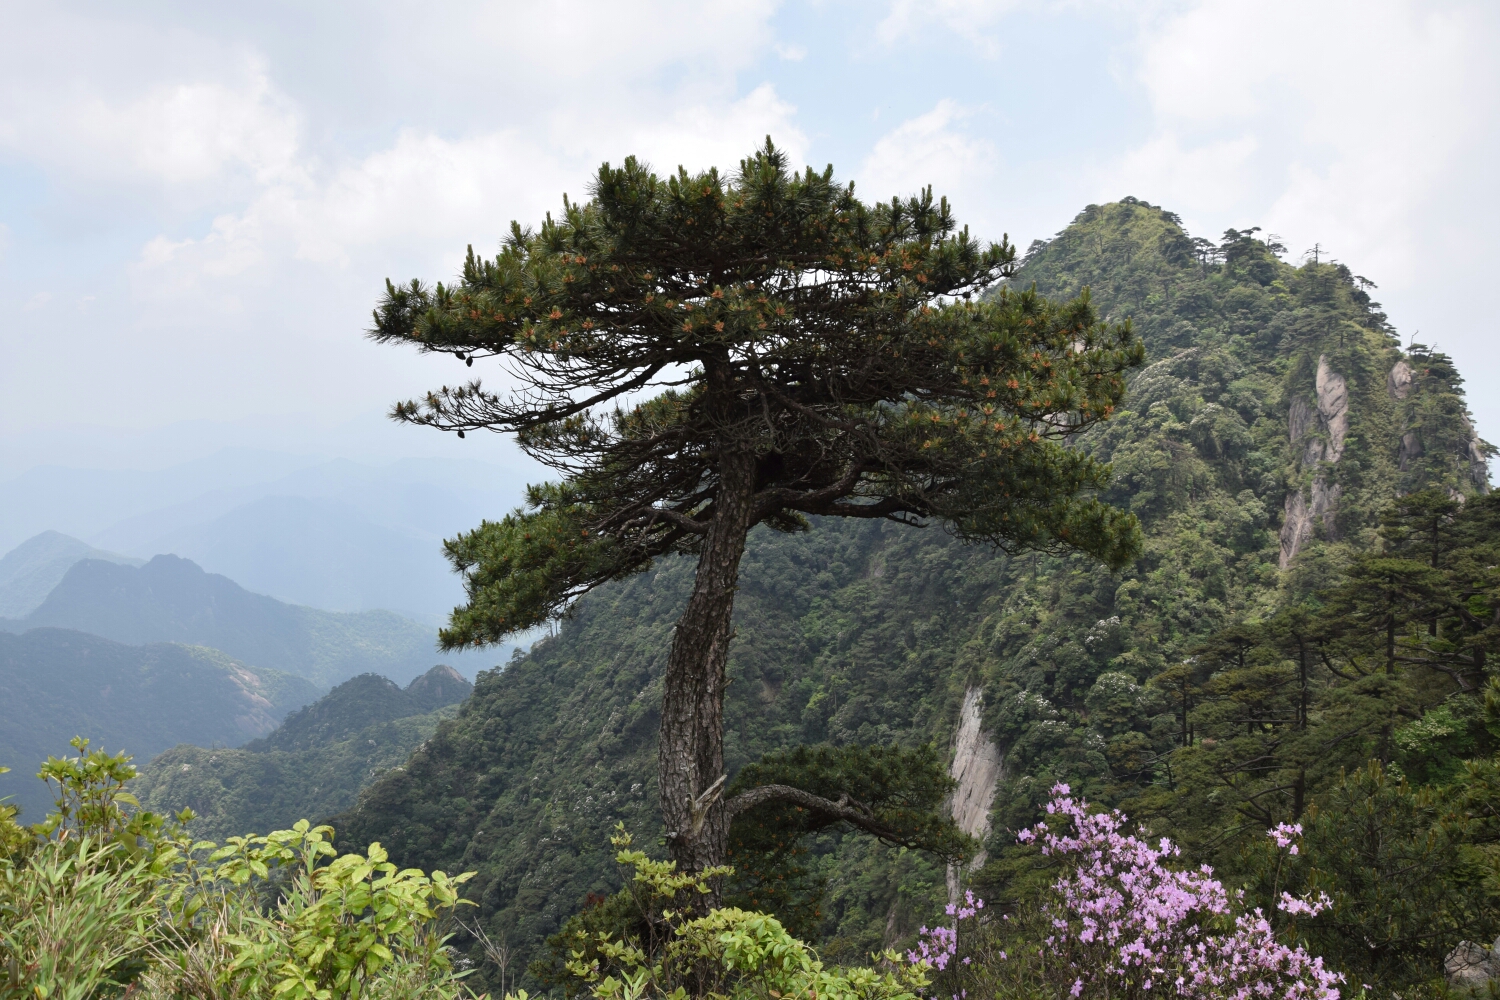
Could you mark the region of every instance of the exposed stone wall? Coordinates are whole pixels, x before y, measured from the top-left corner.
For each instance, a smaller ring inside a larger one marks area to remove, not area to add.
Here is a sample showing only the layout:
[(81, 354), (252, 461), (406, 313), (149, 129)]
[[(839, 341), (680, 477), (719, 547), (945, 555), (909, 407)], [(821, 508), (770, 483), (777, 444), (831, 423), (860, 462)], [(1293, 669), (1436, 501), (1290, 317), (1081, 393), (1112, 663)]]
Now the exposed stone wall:
[(1410, 393), (1413, 377), (1412, 368), (1403, 360), (1399, 360), (1393, 367), (1387, 378), (1387, 387), (1391, 399), (1398, 402), (1404, 400)]
[(1326, 466), (1333, 466), (1343, 457), (1350, 421), (1348, 381), (1331, 368), (1325, 355), (1320, 355), (1315, 375), (1314, 398), (1294, 397), (1289, 405), (1288, 434), (1291, 447), (1303, 446), (1298, 461), (1298, 470), (1317, 470), (1306, 494), (1300, 487), (1287, 495), (1285, 502), (1283, 526), (1280, 535), (1280, 568), (1285, 569), (1298, 552), (1313, 536), (1315, 522), (1321, 521), (1326, 537), (1337, 538), (1337, 517), (1342, 490), (1339, 484), (1327, 481)]
[[(990, 814), (999, 782), (1003, 775), (1003, 758), (997, 746), (982, 729), (983, 694), (979, 687), (970, 687), (965, 693), (955, 738), (954, 758), (949, 772), (957, 784), (949, 803), (950, 813), (959, 829), (982, 843), (990, 832)], [(950, 901), (956, 901), (959, 893), (959, 872), (951, 868), (948, 875)], [(982, 865), (986, 856), (982, 851), (973, 862), (974, 867)]]

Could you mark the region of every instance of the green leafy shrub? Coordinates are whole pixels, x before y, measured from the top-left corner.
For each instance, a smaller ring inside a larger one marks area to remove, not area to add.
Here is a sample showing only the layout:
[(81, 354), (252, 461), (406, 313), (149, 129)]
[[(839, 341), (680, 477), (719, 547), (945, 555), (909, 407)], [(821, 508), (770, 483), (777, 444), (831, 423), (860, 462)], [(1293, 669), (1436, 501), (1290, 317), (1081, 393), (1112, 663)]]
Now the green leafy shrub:
[(9, 810), (0, 815), (0, 837), (7, 849), (0, 859), (0, 998), (102, 998), (123, 992), (149, 1000), (372, 1000), (469, 995), (451, 961), (443, 930), (469, 877), (396, 869), (378, 843), (361, 852), (336, 854), (331, 828), (300, 821), (291, 830), (233, 838), (223, 847), (188, 837), (189, 810), (170, 820), (138, 808), (125, 788), (136, 772), (126, 755), (90, 749), (88, 740), (74, 739), (79, 757), (48, 759), (39, 775), (55, 786), (57, 809), (42, 823), (23, 829)]
[(458, 906), (458, 887), (471, 876), (448, 877), (440, 871), (428, 876), (415, 869), (397, 870), (379, 844), (372, 844), (366, 854), (337, 855), (331, 843), (332, 827), (312, 827), (303, 819), (289, 831), (278, 831), (264, 837), (236, 837), (209, 857), (220, 862), (214, 877), (240, 887), (284, 870), (291, 876), (274, 911), (249, 922), (247, 932), (227, 938), (236, 953), (226, 972), (253, 980), (265, 979), (276, 996), (292, 1000), (318, 1000), (330, 996), (357, 998), (369, 995), (369, 986), (387, 969), (442, 978), (452, 967), (435, 928), (440, 912)]
[(151, 928), (161, 908), (160, 889), (142, 860), (121, 868), (118, 848), (86, 837), (71, 844), (53, 842), (40, 847), (23, 865), (0, 865), (0, 998), (57, 998), (82, 1000), (97, 995), (102, 987), (121, 986), (140, 972), (151, 944)]
[[(725, 906), (702, 912), (700, 903), (711, 896), (713, 881), (733, 874), (724, 866), (693, 873), (678, 873), (675, 863), (656, 860), (633, 848), (631, 837), (620, 824), (612, 838), (617, 862), (631, 871), (623, 897), (635, 905), (634, 925), (644, 931), (620, 934), (599, 929), (572, 952), (566, 968), (573, 981), (569, 993), (585, 991), (597, 1000), (631, 1000), (712, 996), (741, 998), (820, 997), (829, 1000), (913, 1000), (927, 983), (925, 966), (902, 967), (893, 951), (880, 956), (889, 970), (829, 968), (772, 915)], [(528, 1000), (523, 990), (518, 1000)]]
[[(0, 800), (0, 858), (10, 858), (25, 852), (30, 845), (32, 839), (30, 835), (15, 819), (19, 814), (19, 807), (5, 800)], [(7, 773), (11, 770), (7, 767), (0, 767), (0, 774)]]

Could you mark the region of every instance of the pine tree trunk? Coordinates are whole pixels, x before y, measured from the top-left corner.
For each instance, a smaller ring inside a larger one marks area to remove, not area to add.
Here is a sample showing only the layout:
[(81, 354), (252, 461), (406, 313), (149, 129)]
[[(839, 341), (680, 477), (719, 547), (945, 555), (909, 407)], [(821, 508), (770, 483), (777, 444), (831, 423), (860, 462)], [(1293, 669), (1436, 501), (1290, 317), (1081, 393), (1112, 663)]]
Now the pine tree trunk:
[(732, 613), (738, 572), (752, 518), (755, 464), (750, 454), (730, 454), (722, 457), (715, 513), (701, 549), (693, 592), (677, 625), (667, 663), (659, 745), (659, 798), (671, 856), (681, 871), (696, 871), (725, 862), (728, 826), (722, 801), (722, 787), (710, 795), (715, 782), (724, 775), (723, 742), (723, 702)]
[(1397, 623), (1395, 613), (1393, 612), (1388, 615), (1386, 633), (1386, 672), (1388, 676), (1394, 676), (1395, 672), (1396, 628)]

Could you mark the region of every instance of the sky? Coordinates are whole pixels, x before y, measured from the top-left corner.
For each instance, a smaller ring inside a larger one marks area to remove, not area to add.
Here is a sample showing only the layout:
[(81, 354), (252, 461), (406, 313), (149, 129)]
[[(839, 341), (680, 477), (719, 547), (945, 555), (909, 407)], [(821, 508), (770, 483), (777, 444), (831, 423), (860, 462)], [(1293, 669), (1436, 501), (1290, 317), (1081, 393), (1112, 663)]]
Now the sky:
[(955, 0), (408, 3), (0, 2), (0, 412), (0, 477), (39, 464), (162, 468), (233, 444), (364, 458), (447, 454), (507, 461), (506, 444), (393, 426), (382, 416), (392, 402), (461, 376), (450, 359), (426, 358), (362, 338), (386, 279), (449, 279), (469, 246), (492, 253), (513, 218), (527, 223), (585, 193), (598, 164), (635, 154), (660, 169), (730, 167), (770, 135), (797, 163), (830, 164), (871, 200), (934, 186), (979, 236), (1027, 244), (1061, 230), (1084, 205), (1132, 195), (1178, 212), (1194, 236), (1257, 225), (1279, 236), (1294, 261), (1313, 245), (1370, 279), (1398, 331), (1453, 354), (1467, 379), (1480, 434), (1500, 441), (1500, 347), (1489, 329), (1500, 215), (1491, 187), (1500, 146), (1500, 4), (1399, 0), (1222, 2)]

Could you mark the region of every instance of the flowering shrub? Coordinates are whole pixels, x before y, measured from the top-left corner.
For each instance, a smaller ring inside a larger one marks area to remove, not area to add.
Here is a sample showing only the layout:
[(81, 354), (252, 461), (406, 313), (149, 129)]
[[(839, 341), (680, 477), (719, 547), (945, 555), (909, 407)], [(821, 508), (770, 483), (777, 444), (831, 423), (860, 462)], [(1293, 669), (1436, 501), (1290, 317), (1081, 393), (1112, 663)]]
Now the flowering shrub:
[[(908, 961), (915, 965), (925, 962), (933, 969), (940, 972), (945, 971), (957, 956), (958, 944), (958, 923), (975, 918), (984, 907), (983, 899), (977, 899), (971, 891), (966, 891), (964, 905), (949, 904), (946, 909), (947, 915), (956, 918), (954, 927), (920, 928), (916, 949), (907, 952)], [(961, 964), (971, 964), (973, 956), (965, 956)]]
[[(971, 981), (969, 950), (983, 951), (987, 965), (1013, 961), (999, 945), (1008, 941), (1019, 967), (1009, 979), (1027, 982), (1037, 993), (1118, 1000), (1156, 996), (1241, 999), (1273, 997), (1338, 1000), (1341, 975), (1325, 968), (1322, 959), (1280, 942), (1262, 910), (1241, 911), (1239, 894), (1229, 892), (1206, 865), (1191, 871), (1170, 866), (1181, 851), (1164, 837), (1155, 846), (1122, 831), (1125, 819), (1118, 811), (1089, 814), (1084, 801), (1070, 797), (1068, 785), (1058, 784), (1046, 808), (1050, 818), (1017, 835), (1063, 863), (1065, 869), (1036, 909), (1015, 922), (982, 918), (983, 902), (967, 894), (964, 906), (949, 906), (953, 926), (924, 931), (909, 961), (926, 961), (939, 975), (943, 992), (962, 1000)], [(1283, 892), (1278, 908), (1291, 916), (1316, 914), (1328, 905), (1327, 897), (1303, 898)], [(1299, 829), (1282, 825), (1268, 833), (1280, 848), (1294, 853)], [(964, 946), (966, 929), (975, 945)]]

